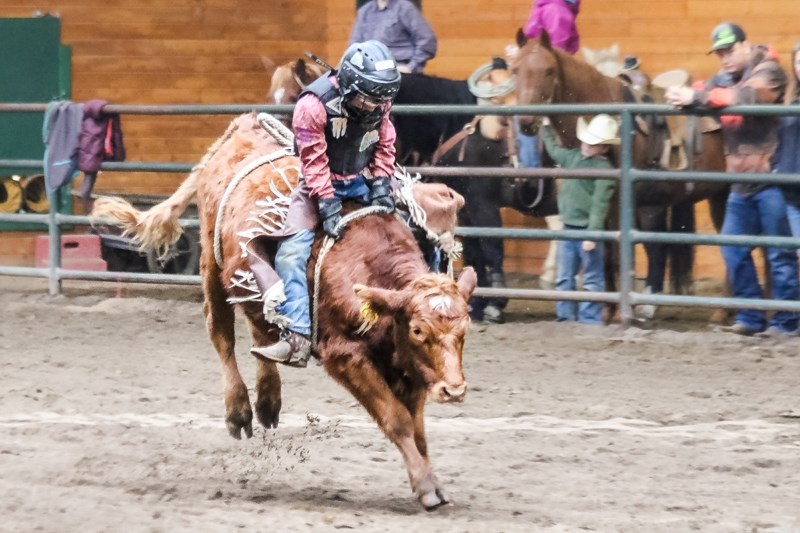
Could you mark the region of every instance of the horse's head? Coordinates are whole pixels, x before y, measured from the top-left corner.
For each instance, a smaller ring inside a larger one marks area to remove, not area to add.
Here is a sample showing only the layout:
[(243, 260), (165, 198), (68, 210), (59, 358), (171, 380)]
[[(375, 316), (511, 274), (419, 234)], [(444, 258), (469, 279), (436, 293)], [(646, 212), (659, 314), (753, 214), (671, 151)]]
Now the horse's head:
[[(271, 77), (270, 87), (267, 96), (267, 101), (276, 104), (295, 104), (303, 89), (310, 83), (323, 74), (324, 69), (314, 62), (308, 62), (301, 58), (295, 61), (291, 61), (276, 67)], [(268, 58), (262, 57), (262, 62), (269, 71), (271, 62)]]
[(470, 324), (467, 302), (477, 283), (477, 278), (473, 268), (466, 267), (456, 282), (445, 275), (429, 273), (417, 278), (401, 291), (355, 285), (354, 292), (365, 304), (361, 312), (366, 308), (378, 315), (393, 317), (394, 337), (397, 356), (401, 364), (412, 366), (425, 382), (429, 398), (440, 403), (463, 401), (467, 387), (462, 368), (462, 353), (465, 335)]
[[(553, 50), (550, 39), (549, 34), (543, 30), (539, 39), (528, 39), (520, 29), (517, 34), (517, 44), (520, 50), (512, 64), (512, 69), (516, 77), (516, 99), (518, 104), (544, 104), (556, 101), (561, 82), (560, 66), (557, 52)], [(535, 133), (538, 129), (541, 117), (529, 116), (520, 116), (519, 120), (522, 130), (527, 133)]]

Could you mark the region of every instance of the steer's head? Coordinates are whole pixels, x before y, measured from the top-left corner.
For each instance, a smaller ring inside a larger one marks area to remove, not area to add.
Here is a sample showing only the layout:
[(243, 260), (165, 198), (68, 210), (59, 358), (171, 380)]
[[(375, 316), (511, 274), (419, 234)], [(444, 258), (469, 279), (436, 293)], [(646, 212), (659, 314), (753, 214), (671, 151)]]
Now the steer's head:
[(430, 398), (438, 402), (462, 401), (466, 393), (467, 385), (462, 369), (462, 353), (465, 335), (470, 323), (467, 302), (477, 283), (476, 273), (469, 267), (463, 270), (456, 282), (444, 275), (429, 273), (417, 278), (402, 290), (390, 290), (357, 285), (354, 289), (358, 297), (364, 301), (373, 312), (379, 315), (392, 315), (394, 323), (394, 340), (399, 365), (410, 366), (424, 381)]

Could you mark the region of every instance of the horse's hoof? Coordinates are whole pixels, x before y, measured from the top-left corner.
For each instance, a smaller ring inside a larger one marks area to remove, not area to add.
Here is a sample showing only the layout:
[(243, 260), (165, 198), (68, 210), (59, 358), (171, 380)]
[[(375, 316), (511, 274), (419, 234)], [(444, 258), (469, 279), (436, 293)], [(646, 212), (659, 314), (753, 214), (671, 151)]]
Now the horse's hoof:
[(636, 318), (644, 320), (652, 320), (655, 316), (657, 310), (657, 306), (649, 304), (644, 304), (635, 306), (634, 310), (634, 314)]
[(556, 285), (554, 280), (547, 279), (540, 277), (538, 281), (538, 286), (539, 284), (540, 289), (547, 290), (554, 290)]
[(226, 426), (230, 435), (237, 440), (241, 440), (241, 430), (243, 429), (247, 438), (251, 438), (253, 434), (252, 425), (252, 412), (248, 411), (244, 414), (240, 415), (236, 414), (232, 414), (226, 417)]
[(266, 402), (256, 405), (256, 413), (259, 423), (264, 427), (268, 429), (278, 427), (280, 410), (281, 410), (281, 403), (280, 400), (277, 404), (270, 402)]
[(442, 489), (436, 489), (420, 496), (419, 499), (420, 503), (422, 504), (426, 511), (432, 511), (442, 506), (450, 503), (449, 499)]

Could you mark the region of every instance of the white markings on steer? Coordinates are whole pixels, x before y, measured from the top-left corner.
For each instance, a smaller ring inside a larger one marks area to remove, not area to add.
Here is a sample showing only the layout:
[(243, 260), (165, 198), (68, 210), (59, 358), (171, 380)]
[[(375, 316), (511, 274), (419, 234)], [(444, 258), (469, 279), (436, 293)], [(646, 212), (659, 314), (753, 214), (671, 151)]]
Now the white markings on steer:
[[(580, 434), (617, 433), (647, 437), (666, 438), (689, 438), (701, 435), (719, 440), (741, 439), (744, 435), (751, 439), (772, 438), (777, 434), (791, 429), (791, 425), (776, 423), (758, 419), (715, 422), (703, 422), (694, 424), (667, 426), (644, 420), (618, 418), (606, 420), (569, 420), (545, 416), (523, 416), (511, 418), (506, 417), (488, 418), (448, 418), (426, 417), (426, 429), (433, 433), (485, 433), (497, 431), (532, 432), (555, 434)], [(52, 412), (32, 412), (0, 417), (0, 427), (22, 427), (44, 424), (55, 425), (92, 426), (115, 425), (150, 428), (170, 428), (181, 426), (200, 429), (226, 427), (222, 418), (198, 413), (171, 414), (167, 413), (138, 414), (134, 413), (104, 414), (64, 414)], [(309, 419), (313, 417), (315, 425), (326, 425), (375, 431), (375, 423), (366, 417), (344, 415), (331, 417), (315, 414), (311, 415), (281, 414), (280, 428), (302, 428), (309, 425)]]
[(441, 313), (445, 313), (449, 311), (452, 305), (452, 300), (449, 296), (443, 295), (438, 295), (430, 297), (429, 301), (429, 305), (433, 311), (437, 311)]

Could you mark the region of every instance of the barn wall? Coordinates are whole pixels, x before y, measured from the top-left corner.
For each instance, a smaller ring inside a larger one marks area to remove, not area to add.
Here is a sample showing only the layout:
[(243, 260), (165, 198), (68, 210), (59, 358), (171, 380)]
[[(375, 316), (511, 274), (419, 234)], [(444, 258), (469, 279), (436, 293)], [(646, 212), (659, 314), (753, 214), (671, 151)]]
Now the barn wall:
[[(344, 49), (355, 14), (354, 0), (140, 0), (132, 3), (119, 0), (70, 0), (52, 1), (4, 0), (0, 6), (1, 17), (30, 17), (35, 11), (58, 13), (62, 21), (62, 41), (73, 48), (73, 98), (76, 102), (101, 97), (115, 103), (167, 104), (172, 103), (262, 103), (269, 82), (260, 57), (268, 56), (278, 65), (309, 49), (335, 62)], [(584, 0), (578, 24), (584, 45), (598, 49), (618, 42), (623, 55), (633, 53), (641, 58), (643, 67), (651, 73), (678, 67), (687, 68), (696, 79), (709, 75), (716, 67), (715, 57), (705, 55), (710, 29), (723, 17), (742, 23), (752, 42), (769, 42), (777, 46), (788, 65), (788, 51), (799, 37), (800, 3), (796, 0), (663, 0), (657, 3), (644, 0)], [(429, 65), (427, 73), (462, 79), (511, 42), (516, 31), (526, 21), (531, 3), (519, 0), (426, 0), (423, 4), (424, 13), (439, 37), (439, 54)], [(210, 143), (223, 131), (230, 117), (125, 117), (123, 121), (129, 160), (197, 162)], [(98, 191), (161, 194), (171, 193), (184, 177), (176, 174), (104, 173), (98, 180)], [(0, 262), (28, 264), (33, 255), (32, 236), (2, 234), (0, 241)], [(509, 245), (509, 268), (537, 273), (542, 245), (516, 242)], [(700, 257), (699, 275), (720, 275), (718, 250), (711, 248)], [(506, 219), (512, 224), (533, 223), (511, 212)]]

